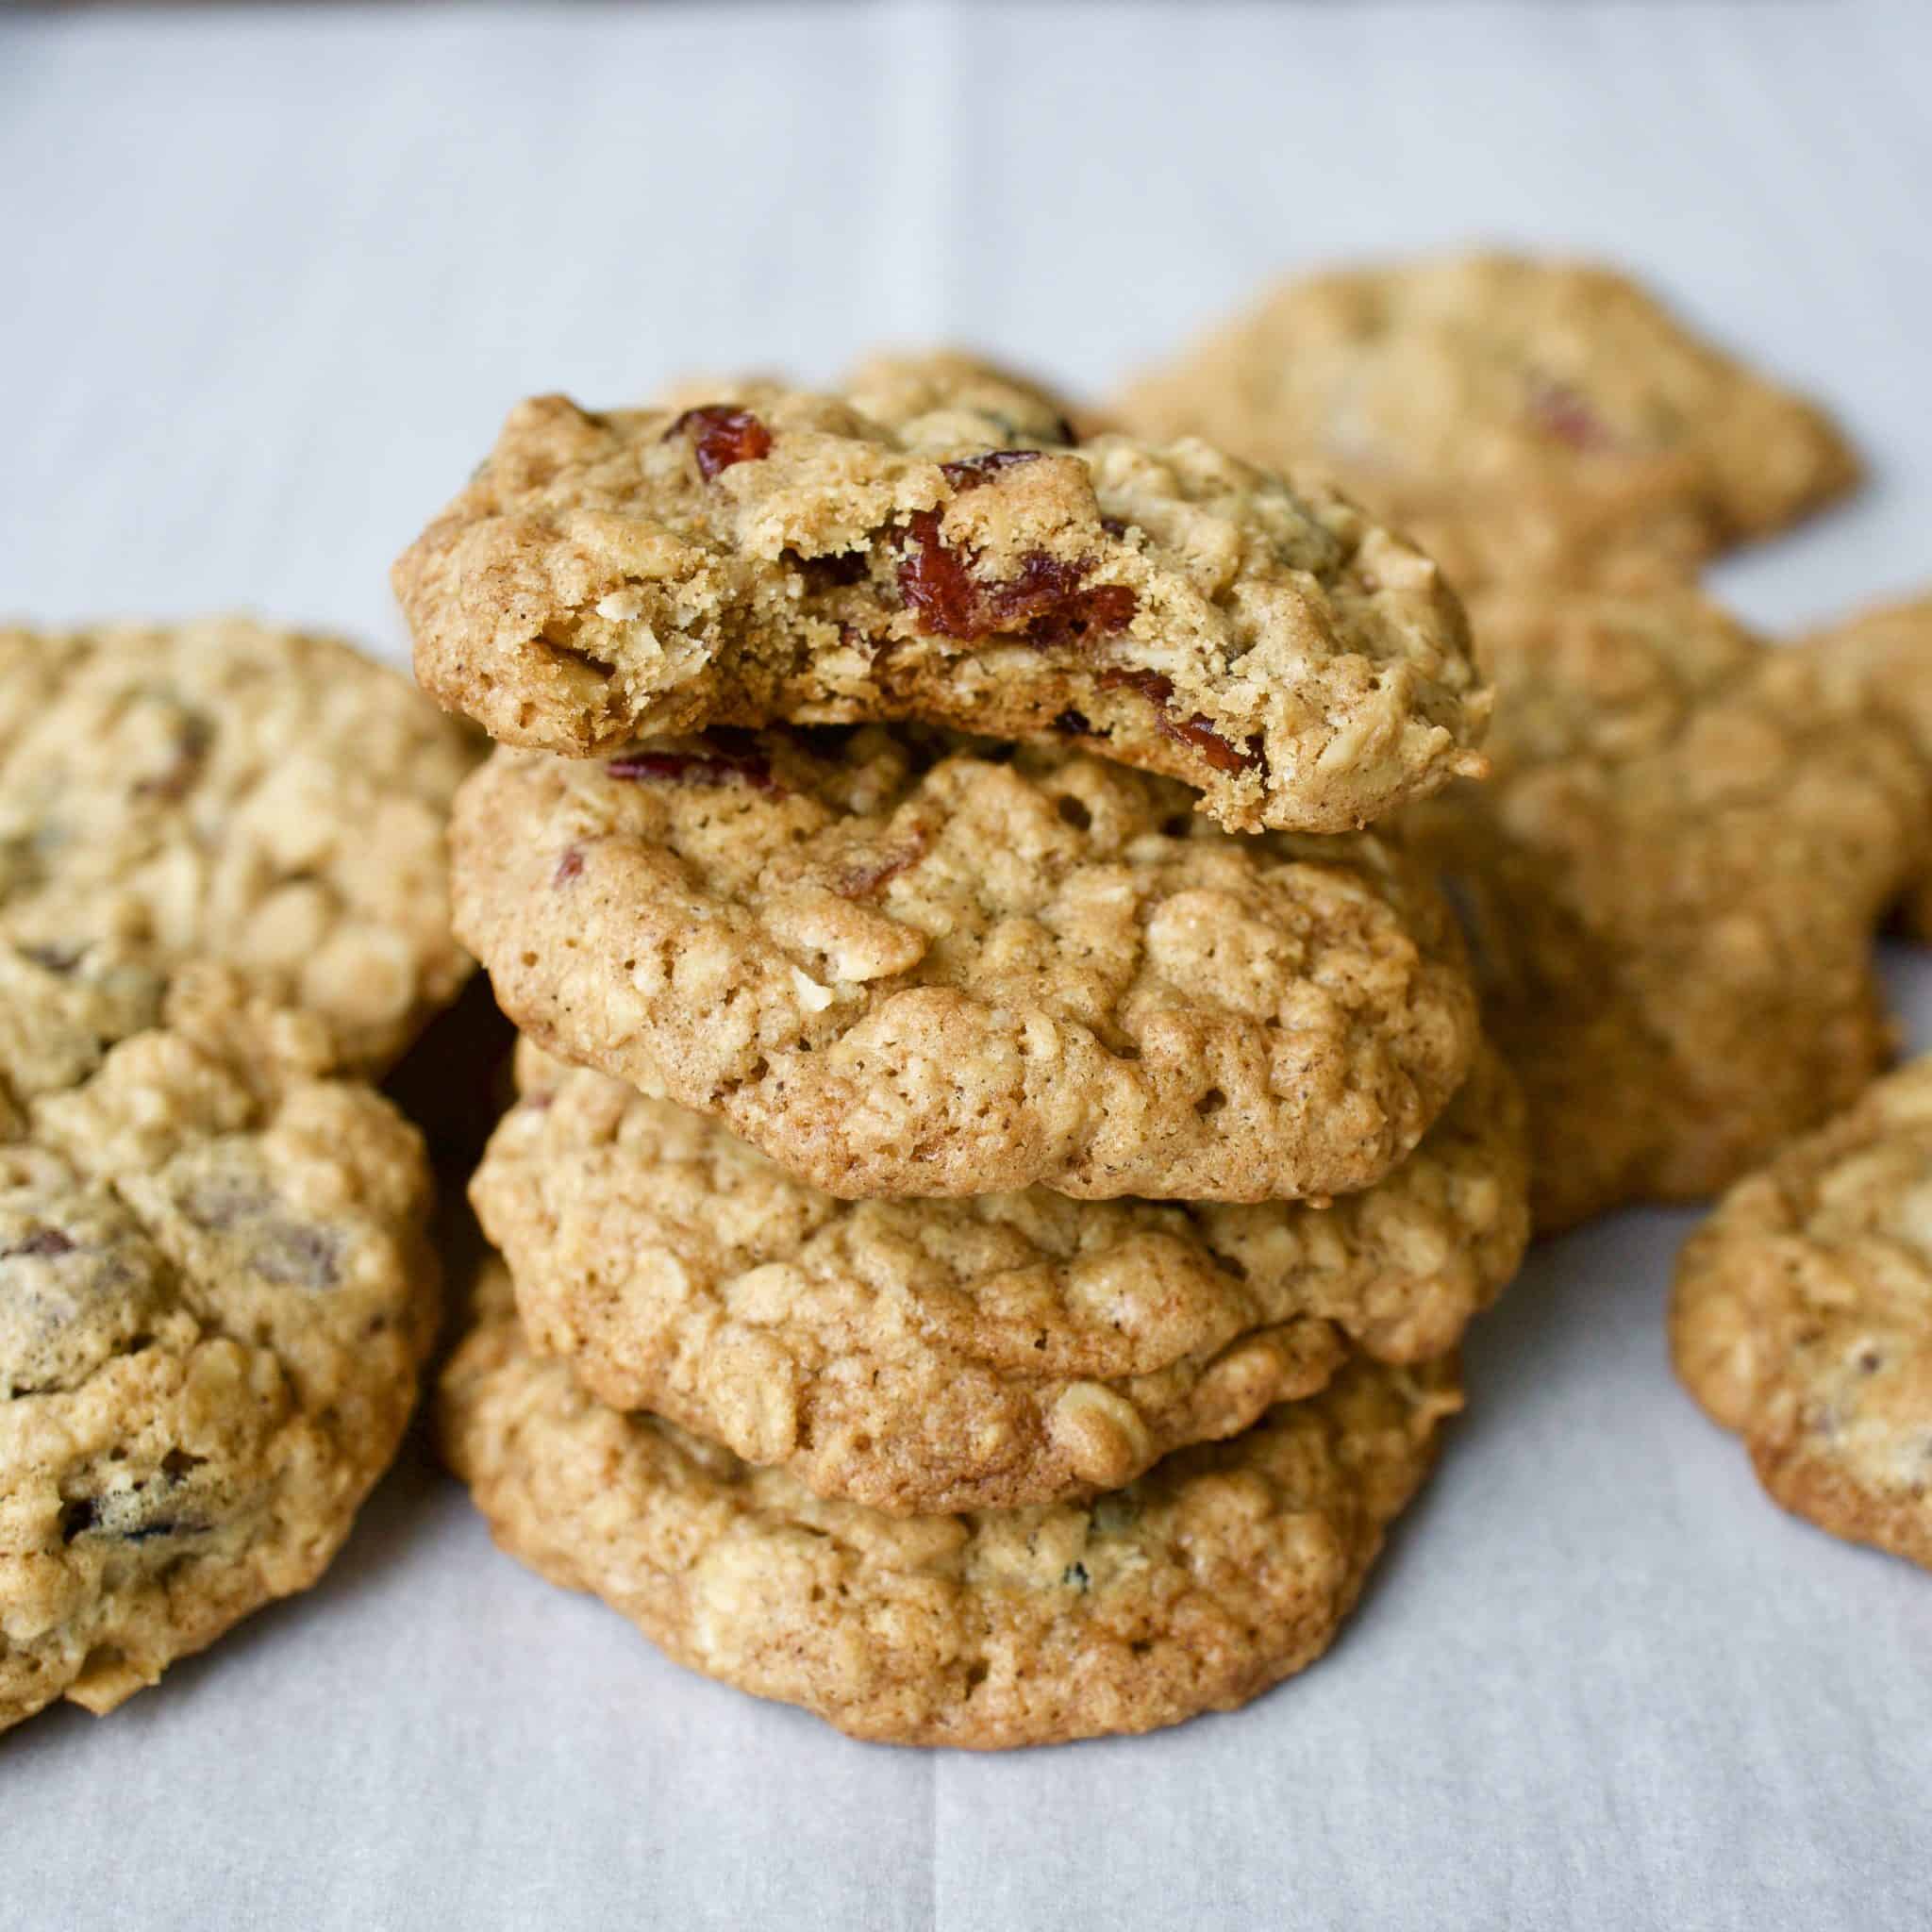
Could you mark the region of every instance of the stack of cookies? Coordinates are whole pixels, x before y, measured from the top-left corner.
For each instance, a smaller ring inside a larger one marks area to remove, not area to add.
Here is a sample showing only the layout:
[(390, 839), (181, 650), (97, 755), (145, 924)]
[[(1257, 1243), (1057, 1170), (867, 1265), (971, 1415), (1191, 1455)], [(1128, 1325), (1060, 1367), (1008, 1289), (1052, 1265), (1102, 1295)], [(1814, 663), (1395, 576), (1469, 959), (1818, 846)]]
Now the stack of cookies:
[(522, 1032), (517, 1090), (472, 1189), (505, 1266), (489, 1272), (443, 1384), (443, 1441), (503, 1544), (563, 1585), (598, 1591), (683, 1663), (874, 1739), (995, 1746), (1149, 1728), (1246, 1700), (1324, 1649), (1459, 1400), (1457, 1339), (1514, 1272), (1526, 1234), (1524, 1133), (1512, 1080), (1482, 1042), (1460, 936), (1437, 891), (1372, 821), (1478, 769), (1488, 704), (1459, 608), (1427, 558), (1346, 504), (1192, 443), (1076, 437), (1052, 397), (967, 360), (874, 363), (831, 396), (728, 385), (656, 408), (592, 415), (555, 397), (521, 406), (476, 478), (397, 566), (423, 683), (502, 741), (458, 799), (452, 840), (458, 928)]

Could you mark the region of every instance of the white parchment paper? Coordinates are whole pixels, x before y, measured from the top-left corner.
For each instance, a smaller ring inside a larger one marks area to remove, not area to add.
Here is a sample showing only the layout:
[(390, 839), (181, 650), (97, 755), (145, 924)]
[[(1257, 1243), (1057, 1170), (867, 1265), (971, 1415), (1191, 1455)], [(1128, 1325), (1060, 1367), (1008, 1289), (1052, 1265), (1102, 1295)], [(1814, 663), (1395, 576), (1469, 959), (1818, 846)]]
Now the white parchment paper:
[[(531, 390), (634, 400), (673, 371), (779, 365), (824, 376), (870, 342), (967, 339), (1094, 391), (1286, 264), (1487, 238), (1614, 253), (1656, 277), (1712, 328), (1828, 395), (1872, 454), (1877, 481), (1857, 506), (1718, 575), (1743, 610), (1784, 628), (1932, 579), (1931, 8), (1910, 6), (1436, 5), (403, 9), (13, 14), (0, 26), (0, 608), (36, 621), (240, 608), (346, 629), (400, 657), (385, 567)], [(1472, 1345), (1474, 1407), (1332, 1657), (1246, 1712), (1151, 1739), (983, 1759), (869, 1748), (675, 1671), (599, 1605), (556, 1592), (493, 1552), (460, 1491), (417, 1454), (385, 1486), (323, 1588), (260, 1616), (107, 1721), (54, 1710), (0, 1741), (0, 1926), (1001, 1928), (1336, 1926), (1922, 1928), (1932, 1924), (1932, 1578), (1782, 1518), (1668, 1375), (1659, 1312), (1686, 1216), (1646, 1212), (1544, 1247)], [(1890, 963), (1916, 1039), (1932, 1045), (1932, 966), (1902, 954)]]

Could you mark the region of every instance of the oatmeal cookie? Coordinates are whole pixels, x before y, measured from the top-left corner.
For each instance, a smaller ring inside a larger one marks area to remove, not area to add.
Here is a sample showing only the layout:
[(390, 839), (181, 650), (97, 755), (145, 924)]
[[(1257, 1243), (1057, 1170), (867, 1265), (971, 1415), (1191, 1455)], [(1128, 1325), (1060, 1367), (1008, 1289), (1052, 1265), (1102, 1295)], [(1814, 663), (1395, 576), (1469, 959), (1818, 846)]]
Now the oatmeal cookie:
[(620, 1409), (648, 1408), (762, 1465), (783, 1465), (808, 1489), (895, 1513), (1017, 1507), (1119, 1488), (1177, 1447), (1238, 1434), (1276, 1402), (1317, 1392), (1344, 1358), (1344, 1340), (1377, 1358), (1408, 1363), (1447, 1352), (1515, 1271), (1527, 1237), (1526, 1160), (1520, 1105), (1507, 1074), (1487, 1054), (1415, 1153), (1385, 1181), (1331, 1206), (1074, 1201), (1043, 1189), (948, 1200), (841, 1201), (791, 1177), (710, 1121), (525, 1047), (519, 1059), (523, 1100), (502, 1122), (471, 1190), (486, 1233), (511, 1266), (523, 1324), (539, 1352), (567, 1357), (591, 1395)]
[(49, 962), (0, 942), (0, 1728), (64, 1697), (104, 1713), (265, 1602), (308, 1587), (321, 1574), (400, 1441), (435, 1324), (436, 1271), (426, 1236), (430, 1187), (419, 1140), (392, 1108), (362, 1084), (318, 1077), (335, 1044), (316, 1016), (267, 1008), (226, 968), (162, 969), (115, 941)]
[(500, 1276), (442, 1380), (442, 1441), (501, 1545), (558, 1584), (600, 1594), (679, 1663), (761, 1696), (802, 1705), (852, 1735), (885, 1741), (995, 1748), (1147, 1730), (1244, 1703), (1320, 1656), (1352, 1607), (1387, 1530), (1428, 1471), (1438, 1424), (1461, 1403), (1456, 1368), (1448, 1358), (1411, 1369), (1354, 1362), (1314, 1398), (1278, 1406), (1241, 1437), (1171, 1456), (1128, 1488), (1087, 1505), (956, 1515), (895, 1516), (816, 1497), (786, 1471), (758, 1469), (658, 1419), (598, 1406), (561, 1362), (534, 1355), (510, 1312)]
[(1301, 490), (1192, 441), (1159, 448), (1110, 434), (1077, 442), (1051, 397), (959, 358), (870, 364), (843, 396), (802, 393), (765, 381), (723, 386), (699, 406), (591, 413), (558, 396), (521, 404), (476, 477), (395, 566), (424, 687), (506, 742), (581, 758), (614, 751), (631, 739), (731, 726), (923, 719), (1004, 737), (1060, 737), (1196, 787), (1206, 808), (1232, 829), (1348, 830), (1479, 766), (1488, 695), (1472, 665), (1463, 614), (1429, 560), (1328, 491)]
[(444, 824), (452, 793), (478, 755), (471, 736), (393, 674), (337, 641), (229, 619), (162, 627), (130, 626), (61, 634), (0, 629), (0, 938), (56, 953), (108, 938), (137, 941), (169, 960), (222, 959), (265, 994), (306, 1006), (328, 1022), (344, 1070), (378, 1072), (458, 990), (470, 965), (451, 936)]
[(486, 964), (503, 1009), (542, 1047), (714, 1115), (783, 1166), (835, 1195), (956, 1195), (1046, 1185), (1069, 1194), (1259, 1201), (1325, 1194), (1371, 1185), (1407, 1156), (1467, 1072), (1478, 1032), (1454, 918), (1397, 849), (1376, 837), (1229, 836), (1194, 813), (1181, 786), (1054, 746), (958, 748), (874, 726), (858, 731), (654, 741), (598, 763), (501, 749), (460, 793), (452, 826), (459, 934)]
[(1467, 919), (1489, 1028), (1525, 1087), (1530, 1111), (1535, 1219), (1545, 1233), (1634, 1199), (1706, 1197), (1849, 1100), (1888, 1058), (1893, 1039), (1873, 968), (1873, 937), (1888, 905), (1927, 861), (1932, 780), (1901, 734), (1885, 721), (1826, 705), (1807, 653), (1769, 648), (1693, 591), (1645, 594), (1513, 591), (1481, 600), (1478, 623), (1501, 695), (1492, 785), (1460, 788), (1416, 809), (1406, 824), (1418, 855), (1433, 862)]
[(1781, 1505), (1840, 1537), (1871, 1543), (1932, 1568), (1932, 1058), (1917, 1060), (1871, 1088), (1850, 1110), (1738, 1185), (1688, 1243), (1678, 1264), (1671, 1325), (1672, 1350), (1680, 1379), (1716, 1422), (1744, 1438), (1762, 1484)]
[[(1810, 638), (1803, 647), (1812, 656), (1819, 687), (1828, 702), (1840, 709), (1874, 711), (1891, 720), (1907, 734), (1926, 762), (1932, 765), (1932, 594), (1868, 609)], [(1906, 930), (1921, 941), (1932, 941), (1932, 872), (1921, 872), (1911, 882), (1900, 908)]]
[(1860, 467), (1845, 438), (1816, 405), (1763, 378), (1695, 334), (1634, 281), (1598, 266), (1502, 254), (1480, 254), (1294, 277), (1124, 394), (1116, 412), (1131, 428), (1155, 437), (1199, 434), (1257, 463), (1324, 470), (1418, 540), (1462, 590), (1524, 577), (1603, 584), (1685, 574), (1715, 551), (1779, 528), (1852, 488)]

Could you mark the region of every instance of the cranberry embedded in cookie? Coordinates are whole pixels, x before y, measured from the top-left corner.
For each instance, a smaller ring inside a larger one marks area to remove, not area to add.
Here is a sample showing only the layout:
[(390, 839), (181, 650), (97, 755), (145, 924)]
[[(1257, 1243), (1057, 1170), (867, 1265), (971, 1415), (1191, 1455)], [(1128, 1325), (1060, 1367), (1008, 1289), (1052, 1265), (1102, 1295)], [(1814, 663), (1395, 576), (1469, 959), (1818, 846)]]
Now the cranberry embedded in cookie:
[(1011, 737), (1047, 737), (1074, 717), (1091, 750), (1194, 785), (1207, 809), (1231, 829), (1350, 830), (1479, 766), (1489, 699), (1472, 660), (1462, 612), (1427, 558), (1327, 491), (1299, 488), (1191, 441), (1162, 448), (1110, 435), (1077, 441), (1060, 409), (1036, 390), (955, 358), (861, 370), (842, 395), (812, 395), (760, 382), (724, 386), (689, 408), (591, 413), (558, 396), (520, 405), (476, 479), (395, 566), (424, 686), (507, 743), (576, 757), (607, 755), (635, 739), (724, 726), (918, 720)]

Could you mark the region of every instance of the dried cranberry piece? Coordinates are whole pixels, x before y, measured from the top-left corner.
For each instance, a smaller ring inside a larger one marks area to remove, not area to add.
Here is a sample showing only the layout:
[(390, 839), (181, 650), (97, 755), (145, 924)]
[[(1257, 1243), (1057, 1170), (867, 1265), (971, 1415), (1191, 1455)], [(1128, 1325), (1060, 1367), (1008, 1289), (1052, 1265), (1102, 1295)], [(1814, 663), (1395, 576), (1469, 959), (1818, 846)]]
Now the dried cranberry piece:
[(1592, 408), (1587, 397), (1572, 385), (1538, 373), (1529, 378), (1528, 409), (1537, 423), (1556, 439), (1581, 452), (1609, 452), (1619, 447), (1620, 439)]
[(896, 850), (879, 854), (847, 868), (833, 888), (840, 896), (849, 899), (869, 896), (889, 881), (911, 868), (924, 857), (928, 841), (923, 833)]
[(669, 426), (664, 441), (682, 433), (691, 439), (697, 465), (704, 479), (708, 482), (724, 469), (741, 462), (767, 458), (773, 445), (772, 433), (754, 413), (725, 405), (708, 405), (686, 410)]
[(1091, 559), (1064, 560), (1040, 551), (1025, 553), (1012, 577), (985, 582), (972, 575), (973, 553), (950, 548), (941, 535), (939, 511), (921, 511), (910, 516), (898, 577), (901, 593), (916, 613), (920, 630), (971, 641), (994, 633), (1018, 635), (1041, 647), (1075, 642), (1091, 631), (1117, 632), (1130, 624), (1137, 606), (1136, 594), (1124, 586), (1080, 587), (1092, 566)]
[(574, 845), (566, 849), (559, 858), (554, 872), (552, 882), (554, 886), (560, 886), (577, 877), (583, 870), (583, 858), (581, 849)]
[(1004, 470), (1039, 460), (1043, 452), (1030, 449), (991, 451), (974, 458), (941, 463), (941, 473), (958, 492), (964, 492), (991, 482)]
[(1258, 741), (1251, 739), (1245, 750), (1231, 743), (1202, 713), (1176, 719), (1168, 708), (1174, 690), (1171, 678), (1151, 670), (1115, 667), (1103, 671), (1098, 680), (1102, 690), (1130, 688), (1148, 699), (1156, 708), (1158, 727), (1166, 738), (1197, 750), (1213, 769), (1230, 774), (1262, 768), (1264, 762)]
[(1093, 726), (1084, 713), (1075, 708), (1068, 708), (1057, 714), (1051, 722), (1050, 728), (1057, 733), (1067, 735), (1092, 735)]
[(1131, 622), (1139, 603), (1135, 592), (1124, 585), (1099, 586), (1075, 593), (1059, 606), (1030, 622), (1024, 633), (1027, 641), (1042, 648), (1062, 647), (1079, 644), (1091, 632), (1114, 635), (1125, 629)]
[(715, 749), (691, 753), (641, 751), (624, 754), (606, 762), (607, 775), (622, 781), (654, 780), (696, 785), (740, 784), (757, 791), (775, 793), (781, 790), (771, 772), (769, 759), (761, 754)]
[(1003, 631), (1029, 628), (1067, 606), (1078, 594), (1081, 582), (1091, 566), (1085, 559), (1070, 563), (1037, 551), (1024, 555), (1017, 575), (981, 587), (981, 601), (987, 620), (984, 629)]
[(908, 552), (899, 564), (898, 578), (902, 594), (916, 612), (919, 628), (930, 634), (970, 639), (982, 635), (988, 627), (979, 621), (978, 591), (962, 555), (946, 547), (940, 535), (940, 513), (936, 510), (915, 512), (908, 522)]
[(1200, 713), (1182, 721), (1163, 712), (1158, 719), (1159, 729), (1169, 738), (1198, 750), (1212, 768), (1230, 774), (1262, 768), (1263, 759), (1257, 740), (1251, 739), (1246, 749), (1237, 747), (1213, 727), (1209, 721)]
[(1137, 691), (1158, 706), (1164, 706), (1173, 694), (1174, 686), (1171, 679), (1161, 674), (1146, 669), (1113, 667), (1101, 672), (1098, 681), (1101, 690), (1129, 689)]
[(0, 1251), (0, 1259), (22, 1257), (54, 1257), (73, 1252), (75, 1244), (64, 1231), (51, 1226), (38, 1229), (12, 1246)]
[(1100, 519), (1102, 530), (1109, 536), (1117, 540), (1123, 540), (1126, 537), (1129, 526), (1124, 520), (1110, 516), (1105, 516)]

